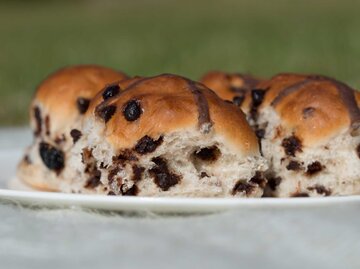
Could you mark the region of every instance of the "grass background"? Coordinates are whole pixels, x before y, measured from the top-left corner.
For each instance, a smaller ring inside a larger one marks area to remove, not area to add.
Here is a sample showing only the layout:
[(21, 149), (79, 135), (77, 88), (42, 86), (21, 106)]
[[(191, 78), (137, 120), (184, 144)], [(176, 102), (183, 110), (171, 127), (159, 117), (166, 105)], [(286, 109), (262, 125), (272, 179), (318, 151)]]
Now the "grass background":
[(215, 69), (252, 73), (263, 77), (267, 77), (282, 71), (294, 72), (319, 73), (332, 76), (345, 81), (355, 87), (360, 88), (360, 1), (311, 0), (301, 1), (270, 0), (264, 1), (247, 0), (197, 1), (147, 0), (131, 1), (18, 1), (0, 1), (0, 125), (17, 125), (26, 124), (28, 104), (36, 86), (47, 74), (65, 65), (85, 63), (102, 64), (122, 70), (132, 75), (152, 75), (164, 72), (178, 73), (195, 79), (208, 70)]

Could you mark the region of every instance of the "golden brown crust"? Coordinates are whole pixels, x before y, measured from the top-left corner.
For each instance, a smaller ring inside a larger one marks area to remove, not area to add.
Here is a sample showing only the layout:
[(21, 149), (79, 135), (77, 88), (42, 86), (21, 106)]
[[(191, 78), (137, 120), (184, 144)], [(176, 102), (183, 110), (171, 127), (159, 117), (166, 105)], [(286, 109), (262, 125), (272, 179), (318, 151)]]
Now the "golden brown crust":
[(42, 110), (51, 115), (51, 122), (50, 126), (53, 131), (60, 130), (76, 119), (80, 113), (78, 112), (77, 102), (78, 98), (92, 99), (99, 90), (103, 88), (105, 84), (120, 80), (125, 79), (126, 75), (122, 72), (116, 71), (110, 68), (93, 65), (80, 65), (76, 66), (66, 67), (57, 71), (46, 78), (38, 87), (31, 106), (31, 114), (33, 113), (32, 109), (36, 106), (40, 106)]
[[(203, 131), (204, 135), (213, 131), (218, 135), (224, 137), (225, 142), (235, 147), (239, 153), (245, 155), (258, 153), (258, 143), (256, 137), (246, 121), (244, 114), (232, 104), (225, 102), (210, 90), (203, 85), (179, 76), (168, 74), (165, 74), (154, 77), (141, 79), (131, 85), (115, 98), (112, 98), (98, 105), (95, 110), (89, 111), (88, 116), (95, 114), (99, 121), (103, 122), (107, 121), (105, 135), (108, 141), (113, 144), (116, 149), (120, 149), (132, 147), (143, 137), (147, 135), (155, 139), (159, 138), (162, 135), (173, 132), (188, 130), (190, 131), (197, 130)], [(124, 115), (124, 110), (129, 101), (134, 101), (138, 103), (141, 109), (141, 114), (136, 120), (132, 121), (127, 120)], [(105, 120), (101, 116), (103, 111), (110, 107), (115, 107), (115, 112), (109, 119)]]
[(209, 88), (211, 89), (223, 99), (233, 102), (235, 97), (239, 97), (243, 99), (241, 102), (241, 108), (246, 112), (250, 111), (251, 99), (251, 90), (258, 87), (257, 86), (260, 82), (260, 80), (249, 75), (240, 74), (236, 73), (228, 73), (217, 71), (211, 71), (206, 74), (202, 77), (200, 81)]
[(304, 145), (312, 145), (328, 139), (345, 129), (350, 128), (354, 120), (358, 121), (360, 111), (353, 111), (352, 100), (355, 104), (355, 96), (353, 90), (341, 83), (326, 77), (311, 75), (281, 74), (274, 77), (270, 80), (259, 84), (261, 88), (268, 89), (262, 104), (259, 109), (260, 111), (267, 106), (272, 106), (280, 117), (282, 122), (282, 126), (289, 130), (293, 130), (294, 134), (301, 139)]
[(27, 163), (26, 161), (22, 160), (19, 164), (17, 170), (17, 178), (27, 185), (27, 186), (40, 191), (55, 192), (59, 190), (54, 187), (51, 187), (49, 183), (46, 179), (42, 173), (43, 169), (40, 165), (41, 164), (36, 165)]

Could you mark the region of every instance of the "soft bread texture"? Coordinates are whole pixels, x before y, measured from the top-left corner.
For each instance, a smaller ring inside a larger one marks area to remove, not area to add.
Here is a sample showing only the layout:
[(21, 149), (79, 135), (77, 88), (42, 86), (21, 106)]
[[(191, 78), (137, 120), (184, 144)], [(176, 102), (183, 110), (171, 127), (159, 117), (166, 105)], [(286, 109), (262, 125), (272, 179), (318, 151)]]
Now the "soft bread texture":
[(261, 142), (263, 155), (269, 160), (269, 186), (267, 191), (268, 195), (280, 197), (299, 196), (319, 196), (360, 194), (360, 188), (360, 139), (358, 129), (360, 121), (360, 112), (357, 104), (354, 90), (339, 81), (323, 76), (288, 74), (280, 74), (265, 82), (260, 83), (258, 87), (267, 90), (262, 103), (257, 110), (257, 128), (263, 130), (263, 138)]
[(82, 136), (72, 149), (72, 156), (66, 178), (74, 180), (63, 184), (62, 191), (106, 193), (112, 195), (170, 196), (219, 197), (260, 197), (263, 193), (263, 188), (266, 182), (262, 175), (267, 166), (265, 160), (260, 156), (257, 138), (246, 121), (244, 114), (235, 106), (224, 101), (203, 85), (179, 76), (166, 74), (154, 77), (137, 79), (117, 95), (105, 99), (99, 104), (99, 97), (94, 99), (83, 121)]
[[(18, 176), (25, 182), (33, 187), (45, 190), (54, 191), (58, 191), (58, 184), (61, 177), (61, 162), (66, 166), (68, 152), (73, 144), (73, 138), (70, 133), (71, 130), (78, 127), (82, 117), (86, 111), (91, 99), (108, 83), (126, 79), (127, 75), (109, 68), (93, 65), (82, 65), (63, 68), (52, 74), (43, 81), (38, 87), (30, 107), (30, 117), (31, 127), (34, 133), (34, 143), (28, 148), (23, 161), (19, 164)], [(41, 157), (40, 152), (47, 160), (47, 167)]]
[(232, 102), (238, 106), (247, 114), (249, 113), (252, 101), (251, 95), (251, 91), (257, 87), (261, 80), (252, 76), (238, 73), (227, 73), (219, 71), (212, 71), (207, 73), (202, 77), (200, 81), (206, 86), (211, 89), (220, 97), (225, 100)]

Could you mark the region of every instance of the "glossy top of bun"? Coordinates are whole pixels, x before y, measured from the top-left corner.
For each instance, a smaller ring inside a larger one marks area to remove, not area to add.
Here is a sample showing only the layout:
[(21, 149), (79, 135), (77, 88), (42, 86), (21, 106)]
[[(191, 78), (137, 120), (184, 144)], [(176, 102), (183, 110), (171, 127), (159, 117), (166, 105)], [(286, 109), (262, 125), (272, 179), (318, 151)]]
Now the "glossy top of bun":
[(63, 68), (51, 74), (39, 85), (37, 89), (31, 105), (32, 125), (36, 132), (39, 131), (36, 122), (39, 116), (44, 120), (47, 116), (51, 120), (49, 125), (50, 131), (56, 132), (58, 130), (65, 128), (81, 114), (85, 113), (91, 98), (108, 83), (124, 79), (127, 77), (124, 73), (105, 67), (94, 65), (77, 65)]
[(357, 135), (360, 122), (360, 111), (356, 102), (355, 91), (345, 84), (329, 77), (315, 75), (280, 74), (267, 81), (260, 83), (258, 87), (266, 90), (266, 94), (259, 109), (260, 113), (267, 106), (273, 107), (281, 119), (283, 127), (293, 130), (296, 135), (301, 138), (304, 144), (314, 144), (326, 140), (335, 135), (349, 128), (352, 135)]
[(223, 99), (226, 100), (231, 101), (235, 104), (241, 107), (244, 111), (248, 111), (251, 104), (251, 90), (257, 87), (260, 80), (250, 75), (241, 74), (237, 73), (228, 73), (217, 71), (211, 71), (206, 74), (202, 77), (200, 81), (209, 88), (211, 89)]
[(210, 135), (214, 134), (223, 137), (224, 144), (231, 145), (232, 149), (244, 155), (253, 154), (258, 154), (258, 143), (255, 135), (246, 121), (244, 114), (232, 104), (226, 102), (221, 99), (212, 91), (203, 85), (180, 76), (169, 74), (164, 74), (158, 76), (139, 79), (122, 91), (115, 97), (105, 100), (93, 110), (89, 110), (87, 117), (94, 117), (99, 121), (105, 124), (105, 137), (116, 149), (131, 148), (142, 138), (146, 136), (156, 139), (165, 134), (178, 131), (199, 131), (204, 135)]

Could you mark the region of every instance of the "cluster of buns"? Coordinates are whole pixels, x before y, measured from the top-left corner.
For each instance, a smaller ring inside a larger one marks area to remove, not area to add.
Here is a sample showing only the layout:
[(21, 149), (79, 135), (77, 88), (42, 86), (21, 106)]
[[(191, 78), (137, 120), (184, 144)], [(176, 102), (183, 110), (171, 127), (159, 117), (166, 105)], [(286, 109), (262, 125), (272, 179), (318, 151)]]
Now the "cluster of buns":
[[(232, 104), (224, 101), (204, 85), (180, 76), (169, 74), (143, 78), (139, 77), (129, 78), (122, 73), (100, 67), (77, 66), (58, 71), (45, 80), (38, 89), (31, 106), (31, 118), (35, 138), (19, 167), (19, 176), (22, 180), (35, 187), (50, 190), (79, 193), (95, 193), (112, 195), (168, 196), (207, 197), (259, 197), (263, 195), (266, 184), (264, 173), (267, 169), (266, 160), (261, 156), (257, 139), (242, 111)], [(87, 99), (86, 106), (81, 104), (83, 99)]]
[(34, 132), (34, 143), (28, 148), (18, 170), (18, 177), (33, 187), (45, 190), (79, 193), (94, 193), (107, 195), (172, 196), (197, 197), (261, 197), (265, 196), (282, 197), (344, 195), (360, 194), (360, 138), (358, 129), (360, 125), (359, 94), (348, 86), (331, 78), (310, 75), (280, 74), (268, 80), (263, 80), (247, 75), (209, 72), (198, 83), (178, 75), (164, 74), (152, 77), (128, 77), (124, 73), (98, 66), (76, 66), (60, 70), (50, 76), (38, 87), (31, 106), (31, 125)]
[(268, 80), (259, 81), (253, 88), (242, 87), (243, 91), (234, 89), (234, 76), (240, 80), (244, 76), (218, 73), (203, 78), (202, 82), (216, 92), (223, 93), (227, 90), (234, 103), (245, 112), (249, 121), (259, 140), (262, 154), (268, 162), (269, 168), (266, 173), (267, 185), (264, 195), (276, 197), (298, 197), (360, 194), (360, 112), (359, 108), (360, 94), (349, 86), (332, 78), (316, 75), (286, 74), (279, 74)]

